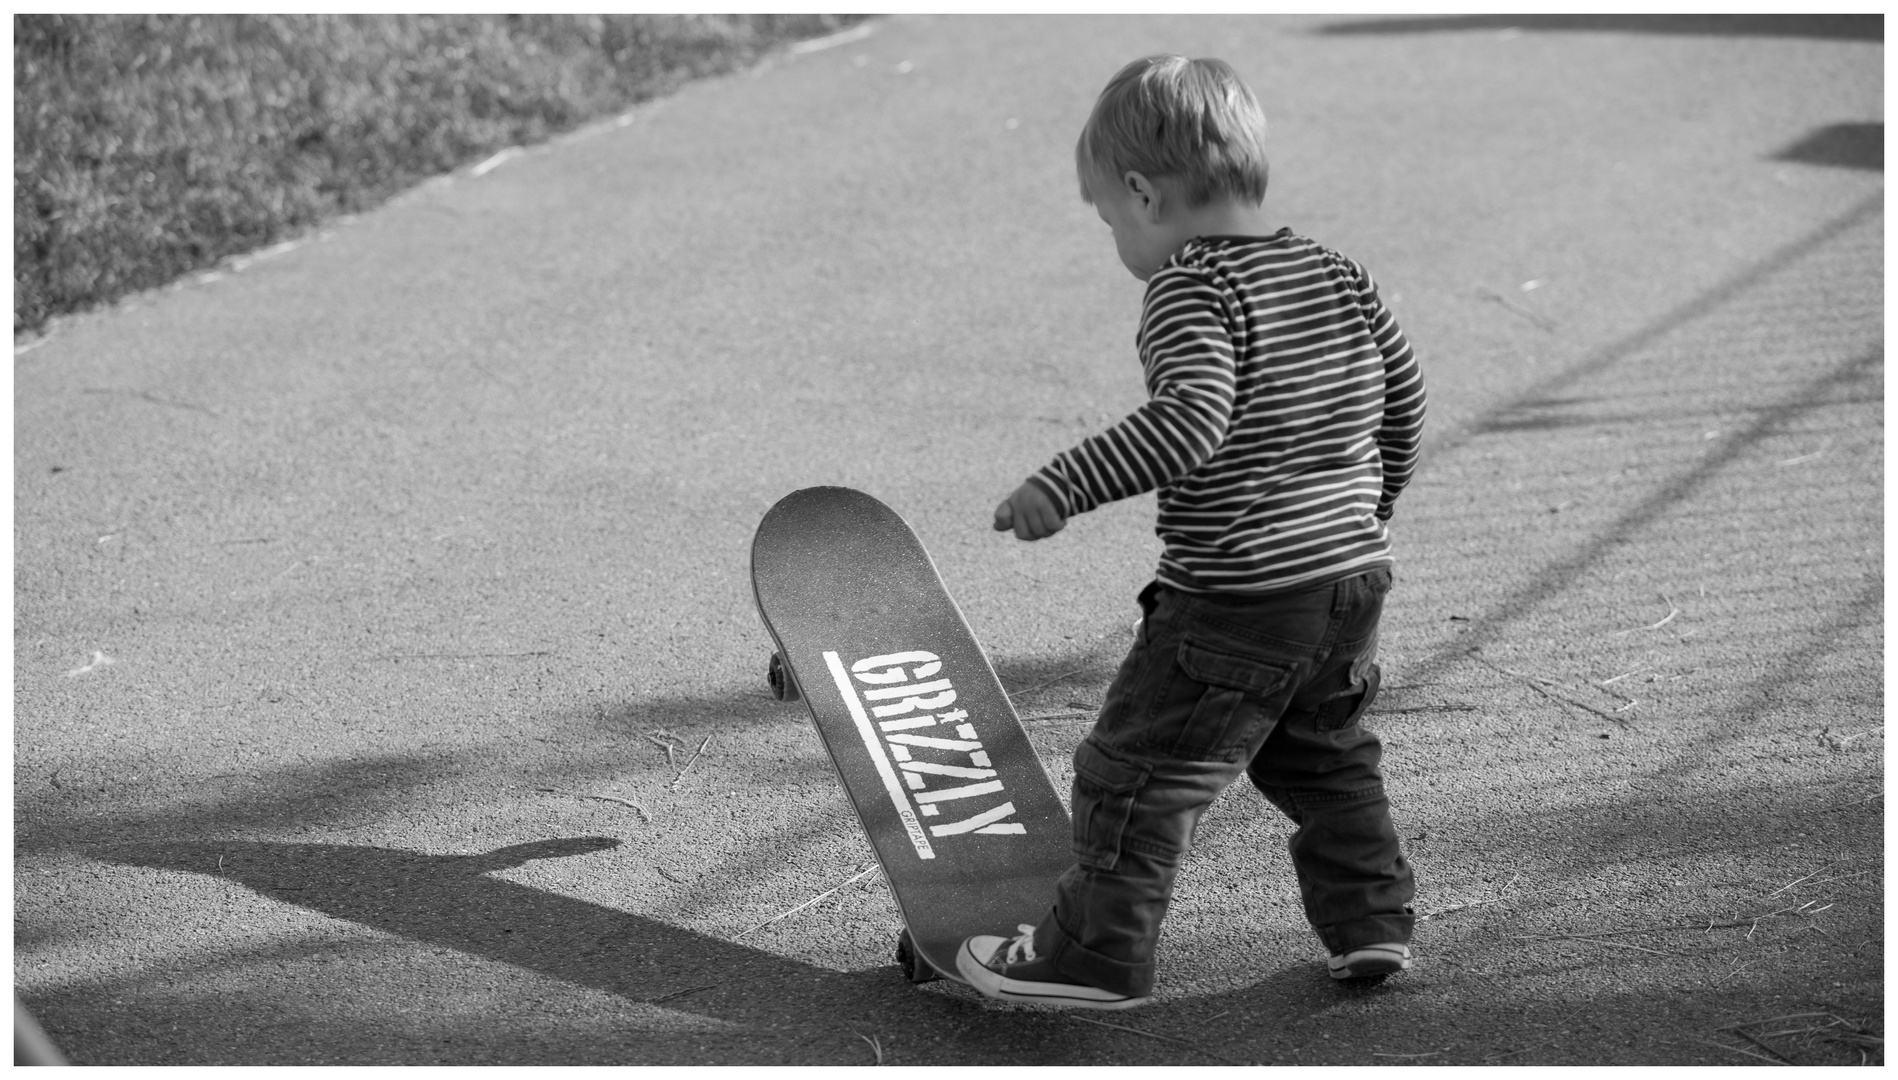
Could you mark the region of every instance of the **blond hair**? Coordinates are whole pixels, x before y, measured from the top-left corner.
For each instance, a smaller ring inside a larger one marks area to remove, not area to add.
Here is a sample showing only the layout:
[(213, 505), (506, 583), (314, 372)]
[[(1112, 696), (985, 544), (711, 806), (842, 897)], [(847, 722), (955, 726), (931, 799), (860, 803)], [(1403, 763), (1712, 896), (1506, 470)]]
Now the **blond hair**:
[(1256, 204), (1264, 200), (1268, 175), (1265, 114), (1251, 90), (1225, 61), (1160, 54), (1132, 62), (1120, 70), (1103, 89), (1075, 146), (1083, 201), (1092, 201), (1086, 185), (1089, 176), (1117, 179), (1134, 170), (1152, 179), (1169, 179), (1181, 184), (1188, 207), (1201, 206), (1220, 196), (1247, 198)]

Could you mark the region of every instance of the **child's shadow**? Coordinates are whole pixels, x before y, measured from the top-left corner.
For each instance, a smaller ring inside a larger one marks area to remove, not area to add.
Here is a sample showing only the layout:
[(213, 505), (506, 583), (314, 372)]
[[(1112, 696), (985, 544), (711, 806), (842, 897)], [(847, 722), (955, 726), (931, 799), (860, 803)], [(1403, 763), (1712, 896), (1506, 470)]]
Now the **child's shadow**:
[[(495, 960), (639, 1002), (667, 1001), (667, 1007), (719, 1016), (727, 1005), (755, 1013), (760, 1001), (796, 1002), (818, 982), (870, 991), (866, 982), (899, 984), (895, 967), (840, 974), (629, 913), (489, 876), (534, 860), (585, 854), (618, 846), (619, 841), (597, 836), (524, 843), (477, 855), (430, 855), (390, 848), (216, 840), (111, 846), (97, 854), (121, 864), (225, 877), (273, 899), (423, 943)], [(801, 1011), (787, 1003), (787, 1015)]]

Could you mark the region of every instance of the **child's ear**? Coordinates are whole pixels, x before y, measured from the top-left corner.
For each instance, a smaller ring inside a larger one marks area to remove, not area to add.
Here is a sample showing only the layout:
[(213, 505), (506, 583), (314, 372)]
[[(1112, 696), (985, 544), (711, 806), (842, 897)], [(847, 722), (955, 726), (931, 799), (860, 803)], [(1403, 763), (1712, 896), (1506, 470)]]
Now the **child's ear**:
[(1164, 206), (1164, 194), (1160, 186), (1140, 172), (1130, 170), (1124, 174), (1122, 181), (1127, 192), (1132, 197), (1135, 210), (1151, 222), (1157, 222)]

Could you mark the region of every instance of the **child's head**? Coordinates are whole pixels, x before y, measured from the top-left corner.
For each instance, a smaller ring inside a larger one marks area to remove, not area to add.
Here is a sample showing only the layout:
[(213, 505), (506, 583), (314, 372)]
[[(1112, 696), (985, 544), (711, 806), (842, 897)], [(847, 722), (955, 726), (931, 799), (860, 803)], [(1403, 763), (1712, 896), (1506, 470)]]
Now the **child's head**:
[(1228, 64), (1216, 59), (1191, 60), (1167, 54), (1138, 60), (1124, 67), (1103, 89), (1077, 143), (1076, 156), (1083, 200), (1093, 202), (1088, 186), (1089, 177), (1116, 180), (1131, 171), (1177, 186), (1188, 207), (1197, 207), (1221, 197), (1262, 204), (1267, 186), (1266, 119), (1256, 97)]

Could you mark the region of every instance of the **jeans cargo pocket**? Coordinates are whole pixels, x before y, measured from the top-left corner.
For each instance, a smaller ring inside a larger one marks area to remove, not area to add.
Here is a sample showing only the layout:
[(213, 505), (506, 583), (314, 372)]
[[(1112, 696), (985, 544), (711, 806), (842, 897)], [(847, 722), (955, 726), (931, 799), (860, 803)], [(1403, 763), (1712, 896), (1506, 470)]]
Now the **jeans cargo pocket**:
[[(1295, 674), (1293, 664), (1234, 654), (1188, 639), (1181, 644), (1177, 661), (1182, 672), (1202, 688), (1190, 710), (1172, 751), (1177, 757), (1197, 759), (1232, 759), (1246, 750), (1251, 740), (1264, 735), (1268, 706), (1285, 695)], [(1276, 718), (1275, 708), (1269, 718)]]
[(1118, 862), (1127, 828), (1139, 790), (1145, 785), (1152, 771), (1149, 766), (1120, 758), (1101, 748), (1091, 740), (1085, 740), (1077, 747), (1074, 757), (1075, 775), (1073, 787), (1074, 855), (1084, 865), (1103, 870), (1113, 870)]

